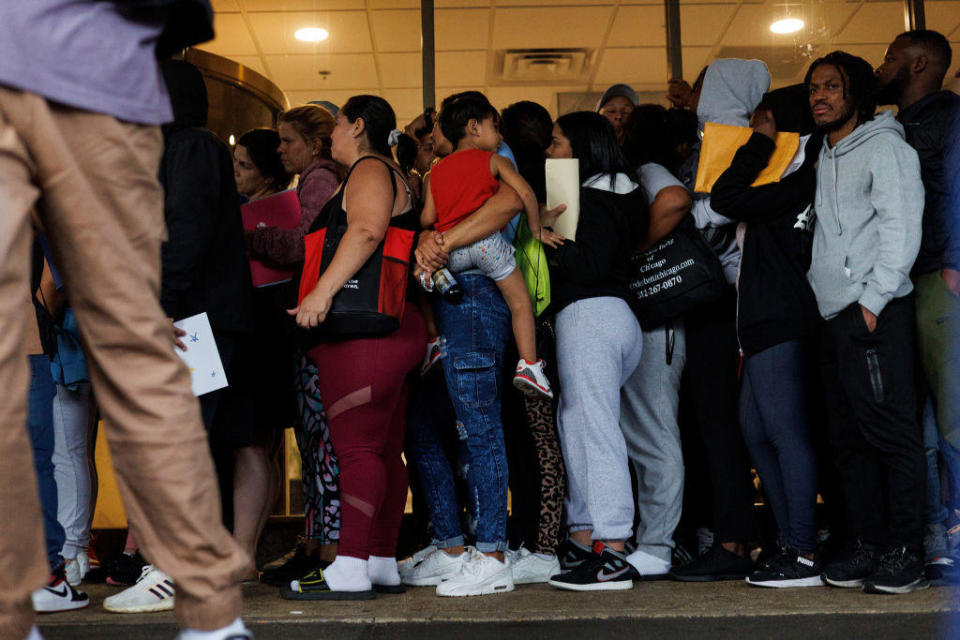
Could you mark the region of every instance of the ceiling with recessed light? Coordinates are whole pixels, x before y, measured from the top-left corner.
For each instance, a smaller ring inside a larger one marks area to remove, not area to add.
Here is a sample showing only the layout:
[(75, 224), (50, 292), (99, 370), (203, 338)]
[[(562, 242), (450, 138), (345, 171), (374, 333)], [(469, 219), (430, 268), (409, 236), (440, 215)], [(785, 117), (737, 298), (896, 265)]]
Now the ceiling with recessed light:
[[(614, 82), (626, 82), (637, 88), (648, 102), (662, 94), (668, 76), (663, 5), (656, 0), (435, 0), (437, 100), (463, 89), (482, 89), (499, 108), (521, 99), (538, 101), (556, 115), (559, 94), (598, 93)], [(392, 103), (402, 124), (422, 110), (421, 46), (419, 0), (214, 0), (216, 39), (199, 47), (232, 59), (272, 79), (286, 94), (292, 105), (322, 98), (340, 104), (356, 93), (376, 93)], [(869, 0), (807, 0), (768, 2), (748, 0), (680, 0), (684, 74), (692, 81), (702, 66), (717, 57), (757, 57), (767, 62), (776, 87), (799, 81), (812, 58), (839, 47), (879, 65), (887, 43), (904, 30), (903, 3)], [(946, 34), (955, 48), (954, 72), (960, 59), (960, 0), (926, 0), (926, 25)], [(769, 26), (777, 20), (802, 19), (805, 27), (792, 34), (774, 34)], [(321, 42), (302, 42), (293, 35), (302, 28), (323, 28), (330, 36)], [(552, 49), (552, 54), (531, 56), (528, 49)]]

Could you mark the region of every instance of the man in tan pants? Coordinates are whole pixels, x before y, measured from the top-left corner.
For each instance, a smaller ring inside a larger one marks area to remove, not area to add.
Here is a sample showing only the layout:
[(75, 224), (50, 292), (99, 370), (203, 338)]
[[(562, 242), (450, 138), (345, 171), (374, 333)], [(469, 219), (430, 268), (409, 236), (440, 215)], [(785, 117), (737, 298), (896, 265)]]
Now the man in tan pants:
[[(146, 556), (177, 582), (177, 619), (185, 638), (238, 639), (251, 637), (240, 620), (241, 596), (238, 580), (251, 563), (222, 525), (218, 489), (197, 402), (191, 393), (189, 371), (175, 354), (170, 323), (159, 306), (160, 248), (165, 236), (161, 188), (157, 180), (162, 143), (159, 127), (125, 121), (107, 113), (71, 107), (7, 85), (0, 74), (0, 391), (3, 395), (0, 428), (0, 640), (36, 639), (30, 593), (46, 583), (48, 574), (37, 489), (26, 426), (28, 373), (24, 308), (28, 308), (32, 209), (37, 211), (65, 280), (77, 318), (94, 388), (102, 411), (122, 499)], [(0, 10), (0, 19), (17, 18), (23, 4)], [(57, 4), (57, 0), (39, 0), (37, 4)]]

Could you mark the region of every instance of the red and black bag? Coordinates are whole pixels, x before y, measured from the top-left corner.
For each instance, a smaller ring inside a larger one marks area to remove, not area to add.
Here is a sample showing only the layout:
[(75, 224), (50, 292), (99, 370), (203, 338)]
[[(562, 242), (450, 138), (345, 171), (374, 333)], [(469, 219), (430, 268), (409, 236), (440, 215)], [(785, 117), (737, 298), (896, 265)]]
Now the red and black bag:
[[(397, 225), (407, 214), (392, 218), (384, 239), (367, 261), (343, 286), (333, 299), (331, 307), (323, 323), (309, 332), (314, 341), (382, 336), (396, 331), (399, 327), (405, 303), (411, 257), (416, 233), (412, 230)], [(305, 260), (299, 286), (298, 305), (312, 291), (332, 260), (347, 229), (346, 214), (340, 205), (345, 187), (328, 205), (330, 209), (326, 227), (305, 235)]]

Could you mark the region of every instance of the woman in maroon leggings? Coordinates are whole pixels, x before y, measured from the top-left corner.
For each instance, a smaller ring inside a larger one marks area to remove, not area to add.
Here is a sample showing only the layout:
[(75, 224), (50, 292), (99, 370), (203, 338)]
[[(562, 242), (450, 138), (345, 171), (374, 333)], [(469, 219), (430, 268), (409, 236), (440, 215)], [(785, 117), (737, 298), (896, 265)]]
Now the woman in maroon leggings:
[[(291, 599), (370, 599), (375, 592), (402, 592), (395, 558), (396, 544), (407, 491), (407, 475), (401, 457), (405, 423), (406, 377), (420, 362), (426, 337), (424, 320), (413, 304), (407, 304), (398, 330), (386, 336), (325, 342), (307, 352), (319, 369), (318, 384), (327, 412), (331, 438), (340, 466), (342, 521), (340, 544), (336, 559), (326, 570), (318, 570), (282, 589), (282, 596)], [(417, 230), (418, 220), (407, 184), (391, 158), (389, 140), (396, 125), (394, 112), (387, 102), (375, 96), (354, 96), (340, 109), (332, 136), (332, 158), (351, 169), (346, 180), (316, 219), (313, 229), (324, 228), (332, 215), (346, 214), (347, 229), (330, 264), (313, 289), (291, 313), (302, 328), (314, 328), (324, 322), (336, 293), (355, 275), (384, 239), (388, 226)]]

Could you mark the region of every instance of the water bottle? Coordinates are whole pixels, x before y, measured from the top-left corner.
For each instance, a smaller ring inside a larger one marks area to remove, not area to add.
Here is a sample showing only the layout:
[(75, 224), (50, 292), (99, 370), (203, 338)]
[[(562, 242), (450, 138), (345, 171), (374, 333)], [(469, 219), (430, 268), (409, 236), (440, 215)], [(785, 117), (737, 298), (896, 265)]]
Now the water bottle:
[(458, 303), (461, 299), (463, 295), (463, 290), (450, 271), (445, 267), (433, 273), (433, 283), (440, 294), (450, 303)]

